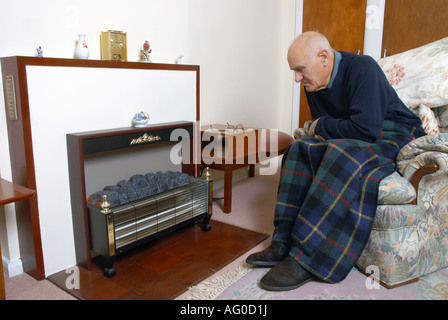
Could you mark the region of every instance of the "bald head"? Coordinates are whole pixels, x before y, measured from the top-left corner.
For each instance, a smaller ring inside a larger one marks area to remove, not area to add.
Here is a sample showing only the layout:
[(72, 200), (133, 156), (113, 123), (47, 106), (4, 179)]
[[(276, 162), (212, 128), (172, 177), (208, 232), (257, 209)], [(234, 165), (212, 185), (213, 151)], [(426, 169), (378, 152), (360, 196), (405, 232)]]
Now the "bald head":
[(288, 50), (288, 62), (291, 68), (295, 73), (295, 78), (296, 82), (302, 82), (305, 88), (309, 92), (314, 92), (326, 88), (330, 81), (333, 69), (334, 61), (334, 52), (325, 36), (318, 32), (311, 31), (303, 33), (297, 37)]
[(326, 37), (320, 33), (315, 31), (309, 31), (303, 33), (297, 37), (289, 49), (300, 47), (304, 48), (311, 58), (317, 55), (320, 51), (325, 50), (332, 53), (332, 49)]

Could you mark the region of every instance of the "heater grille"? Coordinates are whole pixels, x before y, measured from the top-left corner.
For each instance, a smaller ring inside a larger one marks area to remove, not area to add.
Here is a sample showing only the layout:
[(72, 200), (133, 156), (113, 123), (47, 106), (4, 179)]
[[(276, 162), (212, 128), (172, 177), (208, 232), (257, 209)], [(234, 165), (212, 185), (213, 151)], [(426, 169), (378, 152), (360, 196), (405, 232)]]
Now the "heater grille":
[(178, 224), (182, 222), (200, 215), (204, 213), (207, 209), (208, 203), (207, 184), (199, 180), (188, 185), (171, 190), (140, 200), (113, 208), (114, 229), (115, 237), (115, 245), (116, 249), (120, 248)]
[(87, 205), (88, 209), (91, 250), (105, 258), (104, 274), (109, 278), (117, 272), (113, 268), (113, 261), (115, 256), (137, 246), (199, 219), (203, 219), (202, 231), (210, 231), (211, 205), (212, 195), (210, 191), (213, 190), (212, 181), (189, 176), (189, 180), (186, 184), (128, 202), (113, 206), (107, 201), (108, 197), (104, 193), (102, 206), (94, 204), (95, 197), (101, 194), (90, 196)]

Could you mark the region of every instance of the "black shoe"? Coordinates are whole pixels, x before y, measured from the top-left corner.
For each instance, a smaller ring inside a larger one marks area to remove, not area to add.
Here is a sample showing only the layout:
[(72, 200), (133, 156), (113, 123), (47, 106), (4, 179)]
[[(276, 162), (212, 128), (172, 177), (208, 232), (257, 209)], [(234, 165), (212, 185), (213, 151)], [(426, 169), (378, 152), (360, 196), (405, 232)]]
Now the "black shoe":
[(267, 290), (274, 291), (283, 291), (292, 290), (297, 288), (312, 280), (316, 279), (313, 275), (301, 267), (298, 262), (289, 256), (281, 262), (273, 267), (260, 281), (260, 287)]
[(285, 249), (284, 245), (280, 243), (276, 242), (272, 242), (270, 246), (264, 250), (260, 252), (249, 255), (246, 260), (246, 263), (251, 264), (257, 266), (267, 267), (271, 267), (282, 261), (286, 257), (288, 256), (289, 250)]

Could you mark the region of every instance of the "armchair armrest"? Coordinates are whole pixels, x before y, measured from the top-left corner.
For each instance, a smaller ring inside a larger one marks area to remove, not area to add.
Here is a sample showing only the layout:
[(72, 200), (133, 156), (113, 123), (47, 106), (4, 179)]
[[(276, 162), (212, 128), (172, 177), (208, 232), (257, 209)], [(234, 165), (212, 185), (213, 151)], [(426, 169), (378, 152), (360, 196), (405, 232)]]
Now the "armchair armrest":
[[(398, 170), (412, 185), (418, 194), (418, 187), (421, 180), (426, 174), (433, 174), (438, 176), (444, 174), (448, 176), (448, 133), (439, 133), (441, 134), (428, 135), (417, 139), (407, 144), (399, 153), (397, 157), (397, 162)], [(414, 205), (419, 197), (417, 197), (413, 202)]]
[(396, 159), (399, 172), (405, 176), (405, 171), (410, 173), (407, 177), (408, 181), (414, 173), (408, 171), (407, 167), (410, 163), (415, 170), (424, 165), (432, 163), (438, 163), (437, 158), (439, 154), (448, 154), (448, 133), (441, 133), (439, 134), (429, 135), (421, 137), (410, 142), (404, 147), (400, 151)]
[[(412, 176), (410, 180), (411, 185), (413, 186), (416, 191), (417, 193), (418, 191), (418, 187), (420, 182), (424, 175), (434, 173), (438, 171), (439, 169), (439, 165), (435, 163), (430, 163), (432, 164), (427, 164), (419, 168)], [(418, 199), (417, 195), (412, 202), (409, 203), (411, 204), (417, 204), (417, 197)]]
[(448, 172), (448, 153), (436, 152), (426, 152), (418, 155), (413, 159), (404, 163), (397, 160), (398, 170), (402, 175), (405, 178), (409, 181), (411, 181), (415, 175), (424, 176), (423, 172), (427, 171), (431, 171), (436, 172), (440, 169), (440, 174)]

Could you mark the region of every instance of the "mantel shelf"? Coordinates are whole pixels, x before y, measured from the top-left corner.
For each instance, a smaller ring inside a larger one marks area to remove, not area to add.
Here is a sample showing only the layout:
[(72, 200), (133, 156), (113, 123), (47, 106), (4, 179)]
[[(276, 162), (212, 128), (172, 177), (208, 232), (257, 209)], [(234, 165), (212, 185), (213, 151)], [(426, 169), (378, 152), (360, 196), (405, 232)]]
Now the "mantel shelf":
[(194, 70), (199, 71), (199, 66), (197, 65), (178, 64), (158, 63), (126, 62), (120, 61), (98, 60), (69, 59), (65, 58), (52, 58), (40, 57), (18, 56), (14, 56), (10, 57), (5, 57), (1, 59), (16, 59), (18, 64), (28, 65), (43, 66), (68, 67), (106, 68), (140, 69), (181, 70), (189, 71)]

